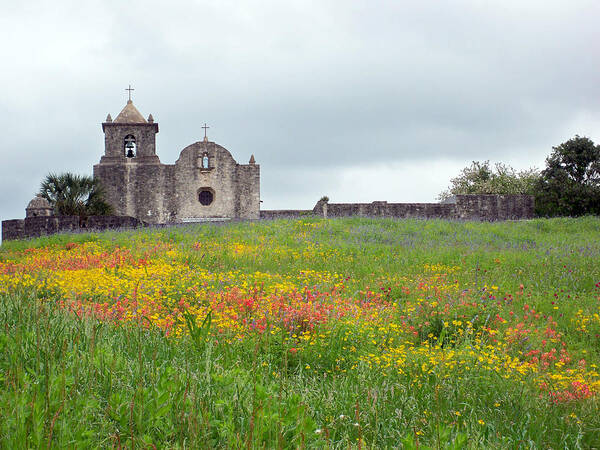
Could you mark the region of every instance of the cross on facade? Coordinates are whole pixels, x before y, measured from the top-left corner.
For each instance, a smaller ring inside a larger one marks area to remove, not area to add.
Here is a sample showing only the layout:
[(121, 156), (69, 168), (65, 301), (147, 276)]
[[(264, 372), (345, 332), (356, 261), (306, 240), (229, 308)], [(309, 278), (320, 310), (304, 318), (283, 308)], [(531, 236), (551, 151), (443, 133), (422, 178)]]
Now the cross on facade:
[(206, 125), (206, 123), (200, 128), (203, 128), (205, 132), (204, 140), (206, 141), (207, 139), (207, 129), (210, 128), (210, 127)]
[(129, 97), (129, 101), (131, 101), (131, 91), (135, 90), (133, 87), (132, 89), (130, 83), (129, 86), (127, 89), (124, 90), (128, 91)]

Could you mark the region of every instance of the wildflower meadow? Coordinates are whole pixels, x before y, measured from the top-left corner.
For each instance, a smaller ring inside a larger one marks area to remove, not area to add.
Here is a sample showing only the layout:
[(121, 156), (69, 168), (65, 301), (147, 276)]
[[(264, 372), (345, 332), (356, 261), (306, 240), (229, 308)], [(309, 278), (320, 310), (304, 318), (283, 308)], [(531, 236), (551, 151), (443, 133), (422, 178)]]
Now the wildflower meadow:
[(0, 448), (421, 448), (600, 448), (600, 218), (589, 218), (490, 223), (353, 218), (262, 221), (56, 236), (1, 244), (0, 253)]

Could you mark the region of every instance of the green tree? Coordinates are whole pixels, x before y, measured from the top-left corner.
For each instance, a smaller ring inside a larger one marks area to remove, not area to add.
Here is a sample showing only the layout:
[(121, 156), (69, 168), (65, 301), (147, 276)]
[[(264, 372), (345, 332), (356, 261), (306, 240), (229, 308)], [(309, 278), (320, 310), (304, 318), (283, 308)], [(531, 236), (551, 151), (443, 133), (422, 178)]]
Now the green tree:
[(57, 215), (77, 215), (81, 217), (86, 217), (92, 215), (107, 215), (112, 213), (112, 208), (104, 199), (104, 192), (102, 187), (98, 180), (91, 177), (68, 173), (57, 174), (51, 173), (44, 178), (41, 184), (40, 191), (40, 195), (48, 200), (53, 207)]
[(481, 162), (477, 161), (473, 161), (471, 165), (462, 169), (458, 176), (450, 180), (450, 186), (438, 196), (438, 200), (446, 200), (454, 195), (465, 194), (533, 194), (539, 177), (539, 171), (534, 168), (521, 171), (518, 171), (510, 166), (502, 163), (497, 163), (491, 168), (489, 161)]
[(538, 215), (547, 216), (578, 216), (588, 214), (600, 214), (600, 146), (595, 145), (590, 138), (577, 136), (553, 148), (553, 152), (546, 160), (546, 167), (542, 172), (536, 187), (536, 211)]

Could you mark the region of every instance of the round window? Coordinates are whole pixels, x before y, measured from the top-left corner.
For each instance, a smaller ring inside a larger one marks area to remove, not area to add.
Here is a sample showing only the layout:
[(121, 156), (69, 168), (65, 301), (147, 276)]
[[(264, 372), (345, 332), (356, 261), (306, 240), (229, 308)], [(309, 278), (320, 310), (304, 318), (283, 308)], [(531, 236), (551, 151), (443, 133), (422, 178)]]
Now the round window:
[(214, 197), (212, 192), (209, 190), (201, 190), (199, 193), (199, 201), (202, 205), (206, 206), (210, 205), (213, 201)]

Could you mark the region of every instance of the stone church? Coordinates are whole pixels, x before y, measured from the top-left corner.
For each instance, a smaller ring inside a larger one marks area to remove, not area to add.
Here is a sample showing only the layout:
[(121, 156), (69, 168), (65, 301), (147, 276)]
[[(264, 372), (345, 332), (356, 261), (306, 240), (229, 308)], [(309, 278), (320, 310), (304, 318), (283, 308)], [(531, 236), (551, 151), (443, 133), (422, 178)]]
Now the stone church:
[(115, 215), (134, 217), (148, 223), (157, 224), (201, 221), (215, 219), (258, 219), (260, 215), (260, 168), (252, 155), (248, 164), (238, 164), (227, 149), (207, 139), (205, 126), (204, 140), (191, 144), (182, 150), (175, 164), (162, 164), (156, 152), (156, 135), (159, 129), (151, 114), (145, 119), (130, 99), (114, 121), (109, 114), (102, 126), (105, 137), (105, 153), (93, 170), (94, 177), (100, 180), (106, 192), (105, 198), (113, 206)]
[(311, 210), (260, 210), (260, 169), (252, 154), (248, 164), (238, 164), (227, 149), (207, 139), (205, 126), (204, 139), (185, 147), (174, 164), (162, 164), (156, 152), (156, 136), (159, 127), (150, 114), (145, 120), (130, 99), (114, 121), (109, 114), (102, 126), (105, 136), (105, 153), (94, 167), (94, 177), (100, 180), (105, 190), (105, 198), (113, 206), (115, 215), (86, 217), (57, 215), (48, 201), (38, 195), (27, 206), (25, 219), (2, 220), (2, 240), (21, 239), (63, 232), (75, 232), (83, 230), (134, 227), (146, 224), (162, 224), (234, 219), (294, 219), (307, 216), (320, 217), (347, 217), (351, 216), (493, 221), (527, 219), (534, 218), (534, 198), (529, 195), (456, 195), (449, 203), (390, 203), (383, 201), (368, 203), (329, 203), (329, 198), (323, 197)]

